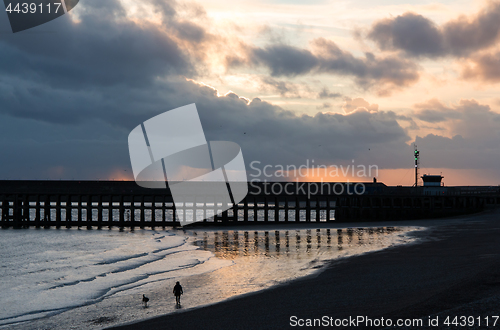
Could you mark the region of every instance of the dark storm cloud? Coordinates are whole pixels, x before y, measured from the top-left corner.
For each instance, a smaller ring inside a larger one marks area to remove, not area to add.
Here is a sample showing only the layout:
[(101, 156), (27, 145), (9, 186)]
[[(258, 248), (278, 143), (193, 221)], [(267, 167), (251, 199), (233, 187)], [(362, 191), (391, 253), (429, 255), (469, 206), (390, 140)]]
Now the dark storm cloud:
[(376, 42), (380, 48), (384, 50), (397, 49), (401, 49), (413, 55), (419, 56), (423, 55), (430, 56), (439, 56), (444, 52), (443, 37), (441, 32), (433, 22), (423, 16), (412, 13), (407, 13), (392, 19), (386, 19), (379, 21), (373, 25), (367, 37)]
[[(500, 160), (500, 149), (498, 145), (485, 147), (478, 140), (465, 138), (460, 135), (455, 135), (451, 138), (432, 134), (422, 137), (416, 137), (415, 141), (421, 151), (421, 157), (426, 160), (424, 167), (431, 168), (475, 169), (499, 169), (496, 165)], [(491, 182), (496, 185), (497, 182)]]
[(320, 37), (312, 42), (314, 52), (289, 45), (272, 45), (262, 48), (246, 47), (247, 55), (246, 59), (234, 57), (228, 58), (228, 66), (255, 65), (261, 65), (267, 67), (270, 71), (272, 76), (282, 76), (291, 77), (309, 74), (328, 74), (354, 77), (356, 83), (366, 89), (375, 87), (380, 95), (388, 95), (392, 90), (411, 85), (419, 79), (419, 67), (414, 63), (406, 59), (392, 56), (378, 57), (371, 53), (366, 53), (364, 58), (357, 58), (350, 53), (341, 49), (332, 41)]
[[(118, 0), (89, 0), (75, 9), (79, 21), (76, 25), (66, 16), (40, 27), (41, 33), (24, 32), (13, 35), (3, 35), (0, 42), (0, 113), (6, 113), (16, 117), (31, 118), (58, 123), (77, 123), (88, 118), (97, 117), (117, 125), (137, 119), (139, 113), (158, 113), (159, 102), (162, 98), (159, 88), (169, 89), (169, 83), (162, 83), (160, 77), (186, 75), (196, 76), (196, 70), (188, 51), (179, 44), (198, 44), (208, 37), (199, 26), (177, 19), (173, 1), (152, 1), (163, 18), (164, 25), (154, 25), (146, 22), (138, 23), (127, 18), (126, 12)], [(7, 15), (0, 15), (0, 27), (8, 26)]]
[(350, 161), (354, 159), (367, 162), (371, 159), (364, 159), (363, 151), (371, 145), (378, 147), (384, 156), (370, 161), (380, 161), (381, 166), (387, 165), (387, 158), (396, 163), (402, 162), (397, 152), (404, 149), (409, 138), (393, 116), (384, 112), (372, 113), (360, 111), (349, 115), (319, 113), (313, 116), (295, 114), (257, 99), (252, 100), (248, 106), (245, 100), (223, 97), (217, 98), (207, 93), (207, 87), (203, 87), (196, 93), (203, 93), (203, 97), (197, 99), (197, 104), (208, 139), (234, 141), (240, 144), (244, 150), (247, 163), (256, 160), (270, 164), (304, 164), (307, 158), (326, 163)]
[[(114, 114), (108, 115), (100, 101), (89, 99), (85, 107), (80, 108), (88, 118), (82, 118), (80, 122), (70, 125), (55, 123), (48, 117), (43, 123), (25, 117), (17, 119), (3, 115), (1, 121), (11, 130), (1, 129), (9, 138), (4, 140), (2, 150), (9, 150), (9, 156), (2, 166), (9, 169), (9, 175), (22, 174), (29, 169), (30, 162), (17, 163), (14, 151), (22, 153), (24, 158), (45, 157), (36, 167), (41, 179), (57, 170), (63, 178), (90, 178), (101, 168), (101, 173), (112, 173), (114, 168), (129, 169), (127, 142), (127, 135), (133, 127), (157, 114), (192, 102), (196, 102), (207, 140), (227, 140), (236, 142), (242, 147), (247, 165), (255, 159), (263, 164), (304, 165), (307, 159), (315, 159), (317, 164), (348, 163), (354, 158), (358, 163), (367, 162), (383, 167), (394, 164), (402, 164), (401, 156), (409, 138), (392, 115), (383, 112), (373, 113), (360, 111), (349, 115), (334, 114), (298, 115), (258, 99), (251, 100), (250, 104), (233, 93), (220, 98), (214, 89), (183, 80), (173, 80), (156, 86), (149, 93), (150, 108), (137, 101), (132, 105), (124, 101), (113, 106)], [(375, 147), (379, 150), (378, 159), (364, 158), (363, 150)], [(44, 108), (49, 108), (59, 102), (46, 99)], [(20, 123), (15, 127), (11, 127), (13, 122)], [(138, 95), (131, 95), (131, 101)]]
[(257, 64), (261, 64), (269, 68), (272, 76), (294, 76), (308, 73), (315, 68), (316, 68), (319, 63), (319, 59), (308, 50), (302, 49), (297, 47), (286, 45), (271, 45), (265, 48), (252, 48), (250, 56), (250, 60)]
[[(85, 87), (125, 84), (140, 86), (151, 83), (156, 77), (168, 74), (189, 74), (194, 72), (193, 66), (185, 52), (168, 33), (157, 26), (146, 23), (140, 25), (126, 18), (125, 10), (118, 0), (90, 0), (78, 7), (79, 24), (73, 24), (67, 16), (42, 27), (56, 32), (40, 37), (40, 34), (21, 33), (4, 37), (0, 42), (0, 54), (2, 61), (0, 72), (3, 76), (13, 76), (56, 86), (65, 89), (77, 89)], [(179, 23), (182, 33), (192, 38), (201, 38), (194, 27)]]
[[(220, 98), (216, 90), (185, 79), (183, 75), (196, 79), (197, 67), (185, 45), (190, 43), (197, 44), (210, 37), (198, 30), (198, 26), (181, 26), (183, 21), (176, 18), (174, 2), (156, 1), (163, 16), (163, 26), (136, 23), (126, 18), (122, 7), (114, 0), (89, 0), (75, 8), (81, 21), (75, 25), (64, 17), (43, 26), (58, 33), (16, 34), (16, 38), (5, 36), (0, 41), (0, 122), (2, 159), (0, 170), (16, 178), (83, 178), (90, 179), (103, 178), (117, 170), (123, 172), (130, 169), (126, 136), (136, 126), (157, 114), (191, 103), (196, 102), (208, 140), (229, 140), (241, 144), (247, 165), (256, 159), (264, 164), (302, 165), (309, 159), (315, 159), (317, 164), (350, 164), (354, 158), (357, 164), (377, 165), (381, 168), (400, 168), (406, 166), (405, 160), (410, 138), (397, 121), (408, 121), (392, 112), (372, 111), (360, 108), (348, 114), (319, 113), (313, 116), (296, 114), (258, 99), (248, 101), (233, 93)], [(359, 58), (338, 48), (333, 42), (321, 39), (315, 41), (313, 51), (277, 45), (259, 49), (257, 58), (250, 57), (251, 63), (263, 65), (278, 75), (293, 76), (310, 72), (352, 76), (364, 87), (377, 84), (386, 89), (395, 88), (409, 84), (418, 78), (417, 67), (409, 61), (388, 57), (379, 58), (369, 54)], [(283, 86), (273, 77), (276, 88), (293, 91), (289, 85)], [(271, 57), (274, 53), (284, 58), (279, 63)], [(324, 90), (325, 96), (334, 97), (331, 92)], [(378, 152), (366, 155), (369, 148)]]
[[(481, 104), (475, 100), (461, 100), (456, 104), (446, 106), (435, 99), (423, 103), (415, 105), (416, 110), (415, 116), (421, 120), (432, 123), (438, 123), (445, 128), (448, 134), (452, 136), (459, 135), (464, 138), (472, 154), (484, 153), (486, 155), (492, 153), (496, 154), (500, 158), (500, 128), (499, 113), (492, 111), (490, 105)], [(466, 149), (464, 154), (468, 155)], [(493, 162), (487, 165), (492, 166)]]
[(373, 24), (367, 35), (368, 39), (374, 40), (382, 50), (401, 50), (412, 56), (437, 57), (450, 55), (460, 57), (494, 46), (498, 41), (500, 33), (500, 2), (493, 1), (479, 13), (468, 17), (463, 16), (439, 26), (427, 18), (417, 14), (409, 12), (394, 18), (380, 20)]
[[(108, 175), (117, 169), (123, 171), (129, 168), (127, 142), (127, 134), (137, 125), (158, 114), (193, 102), (197, 104), (207, 139), (235, 141), (242, 146), (247, 164), (254, 160), (272, 164), (304, 164), (308, 158), (327, 163), (349, 162), (355, 158), (362, 163), (363, 151), (368, 147), (377, 145), (380, 152), (380, 167), (390, 159), (394, 163), (400, 162), (398, 150), (404, 149), (409, 138), (394, 117), (383, 112), (371, 113), (361, 111), (347, 115), (336, 114), (298, 115), (258, 99), (249, 102), (233, 93), (220, 98), (216, 90), (185, 79), (182, 75), (197, 76), (194, 66), (181, 44), (199, 41), (203, 34), (196, 35), (196, 27), (181, 40), (171, 37), (160, 27), (146, 24), (139, 25), (127, 19), (121, 6), (115, 1), (92, 1), (88, 0), (79, 13), (80, 22), (75, 24), (63, 18), (46, 27), (62, 32), (39, 36), (27, 34), (14, 38), (5, 38), (0, 41), (2, 60), (0, 67), (0, 114), (2, 122), (2, 149), (7, 157), (1, 166), (4, 172), (19, 178), (31, 177), (25, 173), (35, 173), (35, 178), (94, 178)], [(294, 93), (294, 88), (307, 90), (307, 86), (283, 84), (272, 77), (268, 82), (283, 93)], [(296, 65), (308, 51), (296, 51), (296, 58), (281, 67), (282, 72), (289, 70), (287, 65)], [(169, 6), (162, 10), (165, 23), (176, 18)], [(42, 158), (34, 170), (24, 159)], [(175, 35), (182, 34), (178, 25), (172, 24), (164, 29), (175, 29)], [(16, 151), (24, 156), (23, 161), (17, 162)], [(315, 61), (322, 57), (313, 55)]]
[(421, 120), (432, 123), (439, 123), (440, 127), (431, 129), (441, 131), (449, 137), (431, 134), (424, 137), (417, 137), (416, 142), (420, 150), (426, 150), (422, 154), (425, 160), (425, 167), (432, 167), (490, 169), (497, 169), (500, 161), (500, 127), (499, 114), (491, 110), (490, 106), (482, 104), (474, 100), (460, 100), (457, 104), (445, 105), (437, 99), (433, 99), (415, 106), (416, 110), (415, 116)]

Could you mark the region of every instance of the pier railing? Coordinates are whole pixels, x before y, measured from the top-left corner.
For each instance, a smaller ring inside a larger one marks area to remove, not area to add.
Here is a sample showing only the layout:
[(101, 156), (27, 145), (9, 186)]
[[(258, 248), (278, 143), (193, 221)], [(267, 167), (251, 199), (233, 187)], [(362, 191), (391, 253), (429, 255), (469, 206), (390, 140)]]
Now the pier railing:
[[(318, 223), (360, 221), (394, 220), (430, 218), (477, 212), (489, 205), (500, 205), (500, 198), (498, 194), (477, 196), (463, 195), (430, 196), (419, 194), (389, 194), (383, 190), (370, 190), (361, 195), (354, 194), (346, 190), (344, 194), (320, 193), (311, 194), (292, 189), (287, 190), (297, 192), (292, 195), (287, 194), (285, 189), (265, 190), (264, 184), (249, 186), (249, 192), (246, 198), (239, 203), (228, 205), (230, 209), (217, 215), (219, 209), (223, 209), (223, 205), (212, 200), (194, 200), (190, 203), (175, 203), (168, 189), (158, 190), (143, 189), (131, 182), (110, 181), (104, 182), (86, 181), (0, 181), (0, 224), (3, 228), (50, 227), (142, 227), (175, 226), (179, 224), (178, 220), (199, 225), (230, 225)], [(277, 183), (284, 185), (289, 183)]]

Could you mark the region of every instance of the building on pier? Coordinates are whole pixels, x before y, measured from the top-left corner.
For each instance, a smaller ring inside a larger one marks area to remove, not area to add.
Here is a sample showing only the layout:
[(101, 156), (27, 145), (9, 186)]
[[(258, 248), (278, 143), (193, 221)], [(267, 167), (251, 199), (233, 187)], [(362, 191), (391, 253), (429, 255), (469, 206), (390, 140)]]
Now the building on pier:
[(446, 194), (447, 190), (448, 189), (444, 186), (444, 182), (442, 182), (443, 176), (441, 175), (429, 175), (425, 174), (421, 177), (423, 181), (423, 191), (424, 195), (433, 195), (433, 196)]

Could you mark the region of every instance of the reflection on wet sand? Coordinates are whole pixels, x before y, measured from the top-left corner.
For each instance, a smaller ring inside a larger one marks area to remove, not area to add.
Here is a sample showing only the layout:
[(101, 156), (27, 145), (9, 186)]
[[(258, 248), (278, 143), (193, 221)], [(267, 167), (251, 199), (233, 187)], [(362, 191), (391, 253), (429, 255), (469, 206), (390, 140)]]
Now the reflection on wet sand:
[(347, 248), (357, 248), (355, 246), (378, 245), (383, 238), (389, 234), (407, 231), (402, 229), (393, 227), (379, 227), (377, 228), (318, 229), (279, 230), (243, 231), (236, 230), (218, 231), (194, 231), (193, 235), (198, 239), (194, 244), (205, 250), (213, 252), (216, 257), (223, 259), (232, 259), (251, 256), (262, 256), (275, 258), (284, 257), (300, 257), (304, 255), (345, 250)]
[(204, 250), (212, 252), (219, 259), (232, 262), (232, 266), (221, 268), (204, 276), (202, 280), (198, 277), (190, 282), (189, 278), (183, 279), (187, 287), (197, 286), (198, 296), (209, 297), (209, 301), (220, 301), (237, 295), (260, 290), (304, 276), (309, 275), (326, 265), (330, 260), (357, 255), (367, 252), (379, 250), (394, 245), (411, 242), (415, 239), (405, 235), (410, 231), (419, 230), (415, 227), (345, 228), (341, 229), (333, 228), (290, 229), (272, 230), (267, 227), (261, 227), (255, 230), (221, 230), (207, 229), (187, 230), (186, 234), (195, 238), (195, 245)]

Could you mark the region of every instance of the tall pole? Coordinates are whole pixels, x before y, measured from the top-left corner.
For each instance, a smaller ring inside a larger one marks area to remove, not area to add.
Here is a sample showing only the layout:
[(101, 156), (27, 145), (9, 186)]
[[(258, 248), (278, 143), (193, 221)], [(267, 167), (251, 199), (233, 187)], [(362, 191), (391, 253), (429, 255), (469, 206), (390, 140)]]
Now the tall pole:
[(414, 151), (415, 169), (415, 182), (414, 186), (417, 187), (418, 187), (418, 179), (419, 161), (419, 149), (418, 151), (417, 146), (415, 143), (414, 147)]

